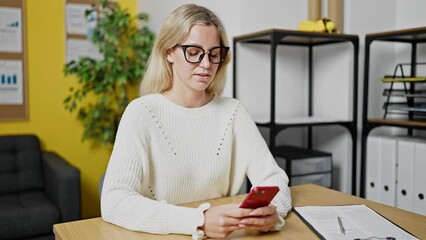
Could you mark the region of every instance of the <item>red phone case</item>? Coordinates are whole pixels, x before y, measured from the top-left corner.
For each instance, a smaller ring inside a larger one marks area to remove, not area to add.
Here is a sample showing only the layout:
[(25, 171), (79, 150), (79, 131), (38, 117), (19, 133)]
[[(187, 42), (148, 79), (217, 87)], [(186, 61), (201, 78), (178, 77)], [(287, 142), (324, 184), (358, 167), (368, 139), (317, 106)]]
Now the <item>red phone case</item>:
[(257, 186), (252, 189), (246, 197), (240, 206), (240, 208), (256, 208), (265, 206), (269, 205), (269, 204), (278, 192), (279, 190), (278, 186)]

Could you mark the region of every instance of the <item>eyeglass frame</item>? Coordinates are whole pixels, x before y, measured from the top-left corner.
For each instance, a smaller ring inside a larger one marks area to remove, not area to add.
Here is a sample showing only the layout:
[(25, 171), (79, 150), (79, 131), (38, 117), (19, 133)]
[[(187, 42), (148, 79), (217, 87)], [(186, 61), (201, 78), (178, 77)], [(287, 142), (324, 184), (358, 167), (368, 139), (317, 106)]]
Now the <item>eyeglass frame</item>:
[[(196, 45), (176, 45), (178, 46), (182, 49), (185, 60), (189, 63), (193, 64), (197, 64), (201, 62), (207, 53), (210, 63), (215, 64), (220, 64), (224, 61), (227, 54), (230, 48), (231, 47), (222, 46), (218, 46), (210, 48), (207, 52), (201, 47)], [(187, 59), (186, 53), (186, 49), (190, 47), (194, 47), (198, 48), (204, 52), (200, 55), (198, 62), (192, 62)], [(210, 53), (211, 51), (212, 50), (217, 48), (223, 48), (225, 52), (223, 57), (221, 57), (219, 62), (212, 62)]]

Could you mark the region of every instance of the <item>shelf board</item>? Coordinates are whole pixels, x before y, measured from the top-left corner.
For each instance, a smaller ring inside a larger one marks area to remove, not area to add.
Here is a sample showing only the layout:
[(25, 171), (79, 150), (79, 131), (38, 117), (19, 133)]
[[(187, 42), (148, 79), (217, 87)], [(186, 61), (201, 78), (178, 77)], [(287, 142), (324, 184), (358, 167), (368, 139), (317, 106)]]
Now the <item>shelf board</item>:
[(407, 29), (392, 31), (384, 32), (369, 34), (366, 35), (366, 39), (369, 40), (391, 41), (396, 42), (416, 42), (420, 43), (422, 42), (426, 42), (426, 27), (418, 27), (420, 28), (415, 28)]
[(426, 120), (424, 121), (418, 120), (398, 119), (392, 119), (374, 118), (370, 118), (366, 120), (371, 124), (385, 125), (392, 126), (411, 127), (415, 127), (426, 128)]
[[(281, 117), (277, 116), (275, 120), (275, 125), (297, 126), (319, 125), (345, 124), (350, 123), (353, 121), (346, 119), (341, 119), (325, 117)], [(269, 126), (270, 122), (269, 118), (265, 117), (253, 117), (254, 121), (260, 126)]]
[(299, 31), (295, 30), (275, 29), (269, 29), (247, 34), (234, 37), (234, 42), (253, 43), (258, 43), (271, 44), (273, 36), (281, 36), (277, 44), (298, 45), (317, 45), (334, 43), (339, 42), (345, 42), (358, 40), (358, 36), (354, 35), (331, 33), (322, 33)]

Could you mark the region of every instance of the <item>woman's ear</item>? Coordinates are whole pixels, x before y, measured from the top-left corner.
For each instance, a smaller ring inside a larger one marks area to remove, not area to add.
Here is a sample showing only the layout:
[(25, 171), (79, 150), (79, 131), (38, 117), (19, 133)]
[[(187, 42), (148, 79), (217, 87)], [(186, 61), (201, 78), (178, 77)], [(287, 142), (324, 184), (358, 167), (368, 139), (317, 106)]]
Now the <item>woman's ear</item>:
[(169, 63), (173, 63), (174, 61), (174, 54), (173, 49), (169, 49), (167, 50), (166, 51), (167, 56), (167, 60)]

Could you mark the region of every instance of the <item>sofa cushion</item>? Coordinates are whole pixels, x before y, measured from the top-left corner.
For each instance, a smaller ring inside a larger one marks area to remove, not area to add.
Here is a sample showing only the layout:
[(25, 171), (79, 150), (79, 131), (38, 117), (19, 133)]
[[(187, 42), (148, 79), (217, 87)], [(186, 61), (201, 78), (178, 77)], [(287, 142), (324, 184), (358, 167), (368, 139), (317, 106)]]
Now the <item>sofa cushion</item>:
[(53, 224), (60, 222), (60, 214), (58, 209), (45, 194), (43, 191), (30, 191), (28, 192), (16, 193), (0, 195), (0, 239), (14, 239), (47, 234), (52, 233)]
[(42, 177), (41, 156), (41, 152), (39, 139), (33, 135), (18, 135), (14, 136), (0, 136), (0, 194), (7, 193), (15, 193), (20, 191), (37, 190), (42, 189), (43, 185)]

